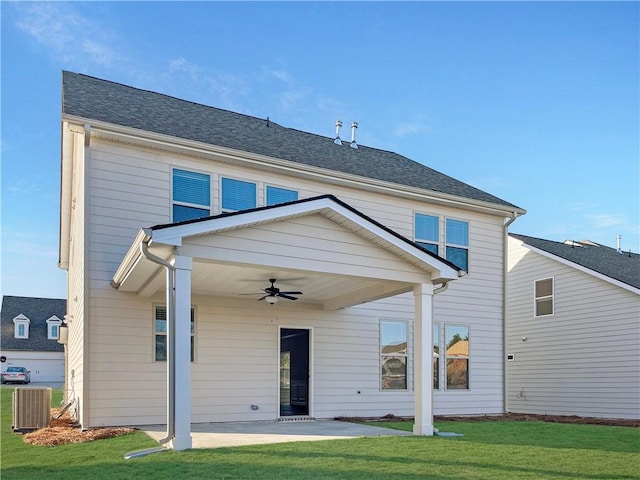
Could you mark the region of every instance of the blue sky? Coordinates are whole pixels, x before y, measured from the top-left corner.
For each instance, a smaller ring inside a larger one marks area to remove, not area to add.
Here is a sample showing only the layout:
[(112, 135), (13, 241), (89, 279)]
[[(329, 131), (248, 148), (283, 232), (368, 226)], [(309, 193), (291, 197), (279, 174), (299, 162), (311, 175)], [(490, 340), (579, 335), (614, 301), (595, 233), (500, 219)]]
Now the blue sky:
[(511, 231), (553, 240), (588, 239), (614, 247), (617, 233), (622, 235), (622, 248), (639, 252), (639, 186), (639, 4), (635, 2), (471, 2), (304, 2), (286, 3), (264, 2), (109, 2), (1, 2), (2, 11), (2, 146), (2, 294), (51, 297), (66, 297), (66, 273), (56, 267), (58, 257), (61, 70), (70, 70), (263, 118), (267, 117), (284, 126), (332, 137), (336, 119), (359, 122), (358, 143), (399, 153), (527, 209), (528, 213), (512, 225)]

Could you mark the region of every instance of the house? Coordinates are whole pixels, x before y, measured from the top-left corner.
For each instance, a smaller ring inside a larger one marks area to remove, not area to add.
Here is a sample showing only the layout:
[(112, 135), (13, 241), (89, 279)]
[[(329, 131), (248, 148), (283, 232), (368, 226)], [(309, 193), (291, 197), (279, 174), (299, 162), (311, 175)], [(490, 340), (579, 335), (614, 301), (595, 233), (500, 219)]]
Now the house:
[(522, 413), (568, 415), (591, 417), (639, 419), (640, 414), (640, 255), (587, 241), (558, 242), (514, 234), (509, 235), (509, 251), (507, 335), (507, 411)]
[[(504, 412), (503, 327), (506, 227), (525, 210), (395, 153), (357, 144), (353, 123), (350, 141), (340, 139), (340, 122), (333, 138), (284, 127), (272, 121), (231, 112), (80, 74), (63, 71), (60, 267), (68, 271), (68, 389), (78, 404), (82, 426), (167, 423), (167, 438), (174, 449), (191, 448), (190, 422), (265, 421), (393, 414), (416, 417), (415, 434), (433, 434), (432, 414), (499, 413)], [(468, 355), (434, 362), (433, 348), (441, 350), (456, 334), (469, 339)], [(446, 372), (449, 362), (468, 370), (468, 384), (460, 385)]]
[(58, 343), (60, 327), (66, 313), (66, 300), (62, 299), (38, 298), (14, 296), (3, 296), (0, 317), (1, 336), (0, 341), (0, 353), (1, 367), (3, 372), (10, 366), (19, 366), (26, 367), (30, 372), (32, 382), (42, 382), (63, 384), (64, 380), (64, 346)]

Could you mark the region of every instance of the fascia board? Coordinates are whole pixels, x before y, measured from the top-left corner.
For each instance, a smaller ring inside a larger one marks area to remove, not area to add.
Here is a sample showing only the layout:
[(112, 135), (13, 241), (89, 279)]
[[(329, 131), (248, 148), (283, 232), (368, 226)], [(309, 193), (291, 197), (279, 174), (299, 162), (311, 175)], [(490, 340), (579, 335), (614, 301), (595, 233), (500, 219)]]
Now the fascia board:
[(142, 254), (140, 250), (140, 246), (143, 241), (149, 241), (151, 237), (149, 231), (145, 229), (141, 229), (138, 233), (130, 248), (121, 262), (116, 271), (111, 282), (111, 287), (118, 289), (126, 280), (131, 273), (142, 259)]
[(67, 270), (69, 263), (69, 239), (71, 228), (71, 217), (72, 173), (73, 163), (72, 158), (73, 152), (66, 148), (64, 139), (66, 135), (74, 135), (68, 130), (66, 122), (62, 122), (61, 144), (60, 187), (60, 208), (59, 231), (59, 259), (58, 266), (63, 269)]
[(532, 251), (545, 257), (556, 261), (582, 272), (602, 280), (633, 293), (640, 295), (640, 289), (639, 289), (620, 281), (568, 260), (535, 247), (522, 242), (522, 246)]
[(507, 217), (526, 215), (526, 210), (520, 208), (497, 204), (394, 183), (307, 165), (300, 163), (214, 145), (112, 124), (69, 115), (64, 117), (71, 121), (80, 122), (91, 121), (92, 133), (105, 133), (126, 139), (135, 144), (144, 143), (152, 147), (185, 151), (208, 157), (213, 155), (234, 164), (242, 164), (262, 169), (266, 166), (271, 170), (275, 169), (287, 174), (319, 181), (382, 193), (420, 201), (427, 201), (455, 208), (463, 208), (478, 212)]

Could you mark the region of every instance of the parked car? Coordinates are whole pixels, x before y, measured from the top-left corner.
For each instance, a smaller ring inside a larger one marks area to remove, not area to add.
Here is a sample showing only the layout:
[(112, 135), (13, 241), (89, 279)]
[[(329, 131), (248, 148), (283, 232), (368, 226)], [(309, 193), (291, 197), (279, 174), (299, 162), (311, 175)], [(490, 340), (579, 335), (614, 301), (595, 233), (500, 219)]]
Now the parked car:
[(8, 367), (6, 371), (1, 374), (1, 383), (4, 384), (13, 382), (17, 383), (30, 384), (30, 372), (24, 367)]

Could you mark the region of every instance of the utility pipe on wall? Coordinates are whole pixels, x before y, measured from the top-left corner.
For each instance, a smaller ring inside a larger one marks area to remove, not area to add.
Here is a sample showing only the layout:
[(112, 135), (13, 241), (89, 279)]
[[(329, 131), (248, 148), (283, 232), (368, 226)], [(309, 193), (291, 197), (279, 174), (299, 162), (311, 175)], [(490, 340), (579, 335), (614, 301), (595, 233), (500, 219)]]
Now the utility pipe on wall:
[(175, 284), (175, 267), (167, 261), (150, 253), (148, 249), (149, 245), (149, 239), (141, 241), (140, 249), (143, 256), (147, 259), (166, 268), (167, 274), (167, 341), (167, 431), (166, 437), (159, 440), (160, 445), (172, 440), (175, 436), (175, 399), (176, 395), (175, 388)]

